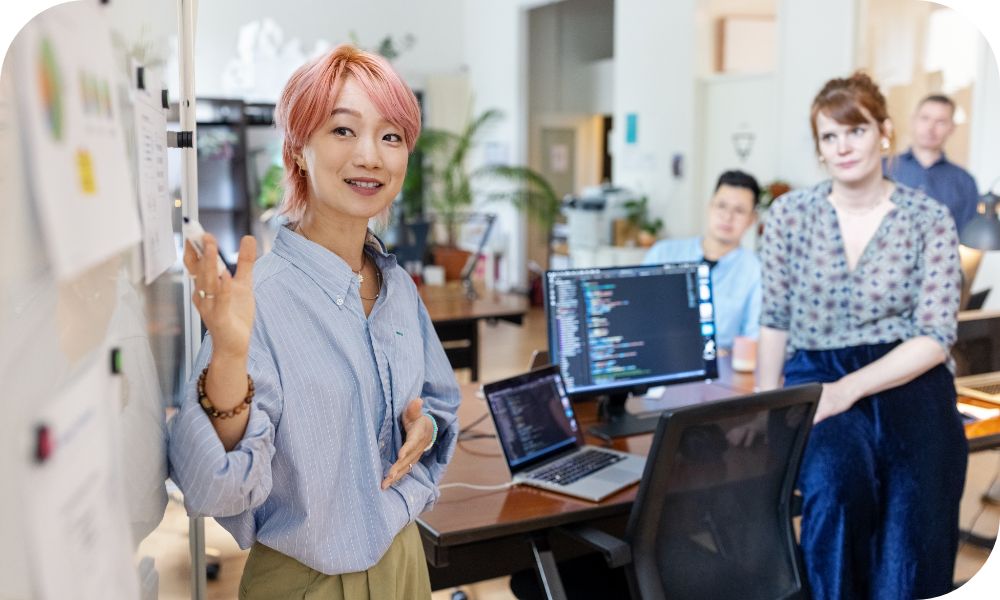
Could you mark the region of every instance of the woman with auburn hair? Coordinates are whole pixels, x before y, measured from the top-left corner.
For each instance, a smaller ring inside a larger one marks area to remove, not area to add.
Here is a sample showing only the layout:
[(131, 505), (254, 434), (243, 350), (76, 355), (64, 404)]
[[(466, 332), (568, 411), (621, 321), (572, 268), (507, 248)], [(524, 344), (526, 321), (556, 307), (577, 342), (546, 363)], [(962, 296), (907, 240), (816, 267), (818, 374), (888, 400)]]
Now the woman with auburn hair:
[(955, 340), (960, 281), (956, 229), (947, 208), (922, 193), (883, 178), (881, 159), (892, 147), (892, 129), (884, 98), (871, 78), (861, 73), (827, 82), (812, 103), (811, 123), (817, 154), (831, 179), (782, 196), (770, 209), (762, 241), (763, 291), (758, 380), (763, 390), (796, 383), (824, 383), (812, 431), (803, 456), (799, 484), (804, 499), (801, 540), (813, 598), (926, 598), (950, 592), (958, 537), (958, 513), (966, 469), (967, 445), (958, 412), (948, 350)]
[(255, 243), (249, 236), (242, 240), (236, 276), (216, 270), (217, 241), (206, 235), (204, 259), (187, 245), (184, 262), (195, 282), (193, 300), (208, 330), (181, 408), (171, 424), (169, 456), (172, 476), (182, 490), (189, 515), (213, 516), (250, 552), (240, 586), (240, 598), (430, 598), (430, 586), (424, 553), (414, 520), (439, 497), (437, 485), (454, 450), (459, 392), (452, 370), (412, 280), (369, 229), (371, 219), (385, 216), (399, 190), (420, 128), (419, 108), (412, 92), (384, 59), (345, 44), (299, 68), (289, 79), (276, 108), (276, 120), (284, 133), (285, 193), (283, 208), (289, 223), (279, 231), (272, 251), (254, 263)]

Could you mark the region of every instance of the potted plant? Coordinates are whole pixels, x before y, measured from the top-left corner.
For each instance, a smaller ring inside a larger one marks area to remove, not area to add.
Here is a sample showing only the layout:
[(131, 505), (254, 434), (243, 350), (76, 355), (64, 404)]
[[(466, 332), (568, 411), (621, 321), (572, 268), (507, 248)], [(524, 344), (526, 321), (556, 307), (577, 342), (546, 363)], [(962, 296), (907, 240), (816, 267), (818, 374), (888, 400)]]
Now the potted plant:
[(459, 134), (441, 130), (430, 129), (421, 134), (421, 138), (427, 138), (420, 142), (430, 155), (429, 168), (424, 171), (424, 176), (429, 175), (432, 180), (430, 199), (430, 205), (436, 217), (442, 222), (446, 236), (445, 245), (455, 247), (461, 217), (471, 206), (473, 201), (472, 178), (466, 167), (467, 156), (475, 143), (475, 139), (481, 130), (501, 117), (499, 110), (491, 109), (472, 119)]
[(626, 212), (626, 218), (629, 224), (635, 232), (636, 242), (640, 247), (650, 247), (656, 242), (657, 236), (663, 225), (662, 219), (658, 218), (651, 220), (648, 214), (648, 197), (643, 196), (637, 200), (632, 200), (628, 201), (623, 205)]
[[(553, 187), (543, 175), (525, 166), (501, 165), (488, 165), (476, 170), (473, 178), (488, 180), (511, 185), (510, 189), (490, 192), (488, 196), (489, 201), (497, 201), (510, 202), (518, 209), (524, 212), (539, 225), (539, 229), (547, 233), (547, 237), (550, 241), (553, 228), (561, 212), (561, 201)], [(546, 249), (551, 246), (547, 242)]]
[(550, 231), (559, 213), (560, 202), (551, 186), (542, 175), (526, 167), (507, 165), (488, 165), (471, 172), (466, 168), (467, 157), (481, 131), (502, 117), (502, 112), (490, 108), (471, 120), (460, 133), (431, 129), (424, 130), (417, 145), (428, 157), (414, 169), (414, 177), (430, 179), (429, 204), (441, 224), (445, 239), (434, 248), (435, 263), (444, 266), (449, 279), (458, 277), (470, 254), (456, 247), (459, 226), (474, 202), (474, 182), (487, 181), (513, 184), (509, 190), (489, 192), (489, 201), (509, 201), (535, 218), (546, 231)]

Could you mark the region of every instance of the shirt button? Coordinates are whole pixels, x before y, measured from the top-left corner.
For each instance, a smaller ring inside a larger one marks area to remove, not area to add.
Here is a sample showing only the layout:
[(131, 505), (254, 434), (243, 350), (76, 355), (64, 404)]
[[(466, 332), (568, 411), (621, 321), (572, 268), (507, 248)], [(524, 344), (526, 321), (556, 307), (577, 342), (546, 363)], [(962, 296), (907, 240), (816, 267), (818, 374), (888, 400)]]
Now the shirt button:
[(335, 300), (336, 304), (339, 306), (343, 305), (344, 301), (343, 297), (341, 296), (337, 296)]

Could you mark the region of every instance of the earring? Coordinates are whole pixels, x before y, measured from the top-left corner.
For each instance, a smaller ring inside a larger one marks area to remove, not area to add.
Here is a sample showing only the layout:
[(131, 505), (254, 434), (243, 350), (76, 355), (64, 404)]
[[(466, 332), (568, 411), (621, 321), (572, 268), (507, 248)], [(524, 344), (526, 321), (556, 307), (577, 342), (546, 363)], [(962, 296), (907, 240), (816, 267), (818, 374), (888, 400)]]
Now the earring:
[(881, 148), (886, 151), (889, 150), (890, 146), (890, 142), (888, 138), (887, 137), (883, 137), (881, 141)]
[(300, 165), (298, 168), (298, 172), (299, 176), (305, 178), (307, 173), (306, 172)]

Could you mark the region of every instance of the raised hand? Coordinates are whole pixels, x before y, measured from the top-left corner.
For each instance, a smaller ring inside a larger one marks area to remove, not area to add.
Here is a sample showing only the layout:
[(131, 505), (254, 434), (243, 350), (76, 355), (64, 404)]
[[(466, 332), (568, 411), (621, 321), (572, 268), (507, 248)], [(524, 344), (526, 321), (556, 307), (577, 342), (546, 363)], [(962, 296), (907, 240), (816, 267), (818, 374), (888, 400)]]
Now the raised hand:
[(213, 339), (213, 354), (220, 353), (234, 357), (245, 357), (248, 351), (254, 316), (255, 304), (252, 287), (252, 271), (256, 253), (256, 240), (250, 236), (244, 236), (241, 241), (236, 276), (231, 276), (225, 269), (220, 273), (216, 257), (218, 250), (217, 241), (210, 233), (203, 237), (204, 253), (200, 259), (189, 241), (185, 246), (184, 264), (193, 280), (192, 300)]
[(429, 416), (422, 412), (422, 406), (423, 402), (421, 398), (414, 398), (406, 407), (402, 416), (403, 427), (405, 432), (404, 444), (400, 448), (397, 461), (393, 464), (381, 485), (384, 490), (396, 483), (412, 470), (413, 465), (417, 463), (432, 440), (434, 427)]

